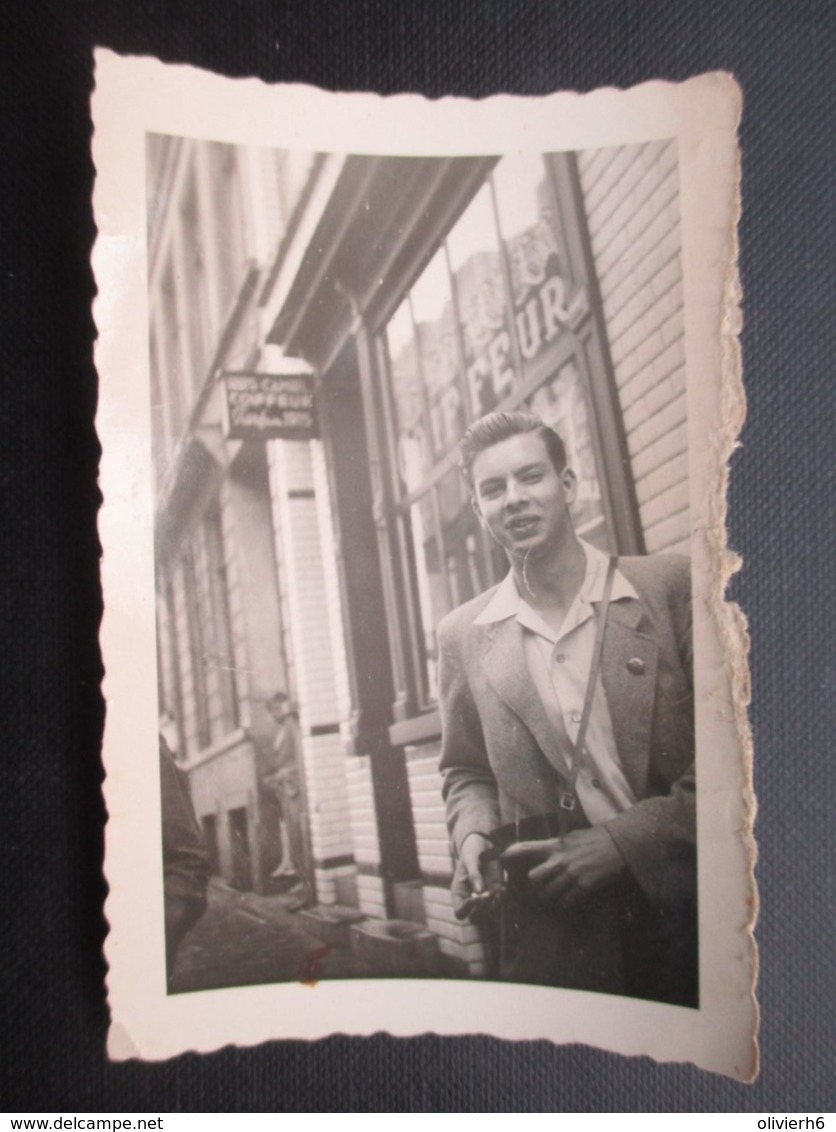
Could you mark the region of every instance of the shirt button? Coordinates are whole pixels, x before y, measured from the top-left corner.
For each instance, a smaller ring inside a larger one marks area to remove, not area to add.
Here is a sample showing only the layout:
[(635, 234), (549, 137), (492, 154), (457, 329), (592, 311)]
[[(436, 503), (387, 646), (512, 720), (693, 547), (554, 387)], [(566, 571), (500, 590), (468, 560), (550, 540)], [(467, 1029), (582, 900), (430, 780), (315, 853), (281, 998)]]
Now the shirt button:
[(581, 721), (582, 715), (581, 711), (576, 710), (571, 713), (571, 717), (573, 721), (577, 723)]
[(565, 654), (561, 653), (557, 653), (555, 659), (557, 663), (562, 663), (566, 660)]
[(591, 781), (592, 786), (597, 789), (600, 788), (600, 780), (597, 778), (593, 778)]

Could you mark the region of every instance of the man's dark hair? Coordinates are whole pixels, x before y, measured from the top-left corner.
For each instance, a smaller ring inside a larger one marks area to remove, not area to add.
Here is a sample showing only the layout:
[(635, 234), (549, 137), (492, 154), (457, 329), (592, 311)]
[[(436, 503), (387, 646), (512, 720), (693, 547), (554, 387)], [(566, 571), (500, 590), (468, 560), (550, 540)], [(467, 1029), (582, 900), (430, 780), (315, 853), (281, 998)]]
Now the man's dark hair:
[(459, 455), (458, 466), (471, 491), (474, 490), (472, 470), (476, 456), (481, 452), (516, 435), (531, 433), (538, 435), (543, 441), (556, 471), (561, 474), (567, 466), (567, 460), (565, 446), (560, 436), (539, 417), (531, 413), (519, 411), (515, 412), (494, 412), (477, 419), (464, 434), (459, 443)]

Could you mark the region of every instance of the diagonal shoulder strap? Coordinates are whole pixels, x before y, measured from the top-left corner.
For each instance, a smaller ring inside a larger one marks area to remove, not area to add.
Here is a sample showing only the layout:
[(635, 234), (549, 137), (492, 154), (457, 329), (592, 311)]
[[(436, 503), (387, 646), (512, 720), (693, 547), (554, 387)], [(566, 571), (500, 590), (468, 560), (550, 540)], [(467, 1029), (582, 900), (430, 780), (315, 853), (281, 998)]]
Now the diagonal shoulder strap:
[(570, 779), (561, 796), (560, 805), (562, 809), (571, 810), (576, 807), (576, 785), (581, 763), (585, 753), (585, 740), (591, 715), (595, 690), (601, 663), (606, 625), (614, 578), (618, 562), (618, 557), (610, 555), (602, 598), (596, 613), (596, 637), (586, 690), (584, 704), (576, 742)]

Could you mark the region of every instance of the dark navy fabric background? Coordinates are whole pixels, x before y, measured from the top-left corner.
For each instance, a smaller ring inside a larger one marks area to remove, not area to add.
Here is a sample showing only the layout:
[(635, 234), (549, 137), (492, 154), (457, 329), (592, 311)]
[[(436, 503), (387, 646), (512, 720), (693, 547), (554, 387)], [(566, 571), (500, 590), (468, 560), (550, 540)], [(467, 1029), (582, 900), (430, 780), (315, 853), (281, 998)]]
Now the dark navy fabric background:
[[(449, 0), (321, 0), (184, 2), (180, 0), (18, 0), (3, 16), (0, 190), (2, 499), (2, 795), (3, 892), (0, 1107), (29, 1111), (410, 1111), (704, 1110), (812, 1113), (836, 1109), (834, 925), (836, 618), (834, 614), (834, 262), (836, 258), (836, 8), (828, 2), (619, 0)], [(463, 1039), (334, 1038), (316, 1044), (278, 1043), (155, 1064), (108, 1064), (105, 1054), (103, 826), (100, 751), (103, 704), (99, 694), (96, 398), (89, 256), (93, 235), (89, 112), (94, 44), (269, 80), (302, 81), (329, 88), (478, 96), (503, 91), (534, 94), (731, 69), (744, 87), (741, 267), (745, 298), (744, 361), (750, 413), (732, 469), (729, 539), (747, 562), (732, 590), (751, 620), (759, 843), (762, 1074), (750, 1088), (686, 1067), (659, 1066), (581, 1048)]]

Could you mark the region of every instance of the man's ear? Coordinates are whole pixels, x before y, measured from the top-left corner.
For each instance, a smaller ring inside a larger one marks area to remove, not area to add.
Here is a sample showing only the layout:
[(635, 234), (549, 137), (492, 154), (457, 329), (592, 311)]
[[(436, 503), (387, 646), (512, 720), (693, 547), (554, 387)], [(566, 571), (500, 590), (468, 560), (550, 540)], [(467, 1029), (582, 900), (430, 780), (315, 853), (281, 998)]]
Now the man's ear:
[(564, 487), (565, 497), (568, 504), (574, 503), (577, 494), (578, 480), (576, 474), (568, 467), (563, 470), (560, 477)]
[(481, 511), (478, 500), (474, 492), (470, 492), (470, 504), (481, 526), (486, 530), (488, 529)]

